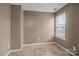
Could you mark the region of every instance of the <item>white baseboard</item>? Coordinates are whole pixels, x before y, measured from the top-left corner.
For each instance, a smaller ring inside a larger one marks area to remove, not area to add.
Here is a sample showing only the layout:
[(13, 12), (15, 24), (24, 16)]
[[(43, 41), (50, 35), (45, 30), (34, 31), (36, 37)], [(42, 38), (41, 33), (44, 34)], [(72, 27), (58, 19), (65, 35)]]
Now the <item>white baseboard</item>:
[(50, 44), (55, 44), (55, 42), (47, 42), (45, 43), (37, 43), (27, 44), (23, 44), (22, 48), (25, 46), (30, 46), (39, 45)]
[(8, 57), (9, 53), (13, 52), (11, 50), (9, 51), (5, 54), (6, 57), (7, 55)]
[(8, 54), (12, 52), (20, 51), (24, 48), (22, 47), (29, 46), (33, 46), (37, 45), (50, 44), (55, 44), (64, 50), (68, 53), (74, 56), (76, 56), (74, 54), (67, 49), (63, 47), (59, 44), (55, 42), (48, 42), (44, 43), (37, 43), (27, 44), (23, 44), (21, 48), (22, 49), (11, 50), (4, 56), (6, 56), (10, 55)]
[(77, 56), (73, 54), (75, 53), (70, 52), (70, 51), (59, 44), (55, 42), (55, 44), (61, 48), (68, 53), (74, 56)]
[(11, 50), (6, 54), (4, 55), (7, 56), (12, 52), (21, 51), (22, 51), (23, 47), (28, 46), (40, 45), (47, 44), (55, 44), (55, 42), (47, 42), (45, 43), (37, 43), (27, 44), (23, 44), (21, 47), (21, 49)]
[(7, 56), (12, 52), (20, 51), (24, 48), (21, 47), (21, 49), (11, 50), (6, 54), (4, 55)]

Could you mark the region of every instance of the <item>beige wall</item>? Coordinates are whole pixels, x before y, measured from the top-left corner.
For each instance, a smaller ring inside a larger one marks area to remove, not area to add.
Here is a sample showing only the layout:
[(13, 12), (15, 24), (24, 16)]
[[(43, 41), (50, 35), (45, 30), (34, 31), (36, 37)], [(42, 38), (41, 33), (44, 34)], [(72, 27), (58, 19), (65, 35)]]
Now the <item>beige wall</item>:
[[(27, 11), (25, 11), (24, 14), (24, 44), (35, 43), (47, 42), (53, 40), (54, 32), (54, 21), (53, 14), (47, 13), (45, 13), (41, 12), (43, 13), (39, 12)], [(39, 41), (39, 39), (40, 39), (40, 40)]]
[(77, 44), (78, 38), (78, 33), (79, 29), (78, 31), (78, 26), (79, 22), (78, 24), (79, 20), (78, 22), (79, 18), (79, 4), (69, 4), (63, 8), (57, 12), (56, 11), (55, 16), (65, 11), (66, 13), (66, 33), (65, 31), (66, 35), (65, 34), (66, 38), (65, 36), (66, 40), (64, 40), (56, 38), (55, 39), (56, 42), (67, 48), (71, 48), (70, 49), (74, 46), (78, 47), (77, 46), (79, 45)]
[(8, 4), (0, 4), (0, 55), (5, 55), (10, 49), (10, 32), (11, 34), (10, 29), (10, 24), (11, 26), (10, 21), (10, 5)]
[(21, 19), (22, 14), (21, 16), (21, 9), (22, 11), (21, 6), (16, 5), (18, 6), (15, 5), (11, 5), (11, 50), (20, 49), (21, 47), (21, 28), (22, 24), (21, 26), (21, 21), (22, 17)]
[[(12, 51), (14, 49), (19, 49), (21, 48), (21, 44), (36, 43), (46, 42), (53, 41), (54, 31), (54, 18), (53, 14), (49, 13), (43, 13), (39, 12), (27, 11), (24, 12), (24, 22), (23, 20), (23, 12), (21, 8), (21, 6), (18, 6), (14, 5), (10, 6), (9, 4), (0, 4), (0, 55), (5, 55), (10, 49), (11, 47)], [(79, 33), (78, 35), (79, 28), (78, 25), (79, 25), (78, 21), (79, 23), (79, 18), (78, 14), (79, 16), (78, 10), (79, 12), (79, 4), (70, 4), (66, 6), (57, 12), (56, 11), (55, 16), (63, 12), (64, 10), (66, 13), (66, 38), (65, 36), (66, 40), (63, 40), (55, 37), (55, 41), (61, 45), (69, 49), (69, 48), (73, 48), (71, 47), (76, 46), (77, 48), (78, 53), (79, 51), (79, 45), (78, 47), (79, 43), (78, 44), (79, 40), (79, 35), (78, 37)], [(24, 28), (23, 28), (23, 21), (24, 23)], [(24, 40), (22, 43), (23, 37), (24, 39)], [(24, 31), (23, 33), (23, 29), (24, 29)], [(11, 6), (11, 10), (10, 8)], [(23, 36), (24, 34), (24, 37)]]

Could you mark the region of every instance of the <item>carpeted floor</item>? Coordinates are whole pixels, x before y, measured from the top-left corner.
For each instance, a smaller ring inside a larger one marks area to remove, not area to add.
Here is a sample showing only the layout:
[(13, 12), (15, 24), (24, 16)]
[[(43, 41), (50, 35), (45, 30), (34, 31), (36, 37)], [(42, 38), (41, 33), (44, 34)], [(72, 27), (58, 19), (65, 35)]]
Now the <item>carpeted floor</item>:
[(23, 50), (21, 51), (12, 52), (8, 55), (11, 56), (68, 56), (70, 55), (63, 50), (54, 44), (44, 44), (46, 45), (41, 45), (27, 46), (23, 47)]

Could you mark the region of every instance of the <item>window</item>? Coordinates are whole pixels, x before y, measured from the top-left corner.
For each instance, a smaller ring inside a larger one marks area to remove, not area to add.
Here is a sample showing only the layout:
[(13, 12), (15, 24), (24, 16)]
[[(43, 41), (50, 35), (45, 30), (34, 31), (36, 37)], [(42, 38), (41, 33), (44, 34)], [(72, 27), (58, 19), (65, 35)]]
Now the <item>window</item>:
[(56, 37), (57, 37), (61, 39), (65, 39), (65, 12), (62, 13), (56, 16)]

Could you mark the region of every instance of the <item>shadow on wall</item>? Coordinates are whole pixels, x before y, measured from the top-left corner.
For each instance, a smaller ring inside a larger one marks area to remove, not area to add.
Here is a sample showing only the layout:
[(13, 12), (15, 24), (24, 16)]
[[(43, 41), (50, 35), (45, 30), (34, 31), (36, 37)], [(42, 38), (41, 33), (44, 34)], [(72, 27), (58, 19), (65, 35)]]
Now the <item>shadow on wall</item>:
[(54, 37), (51, 37), (48, 42), (55, 42)]

